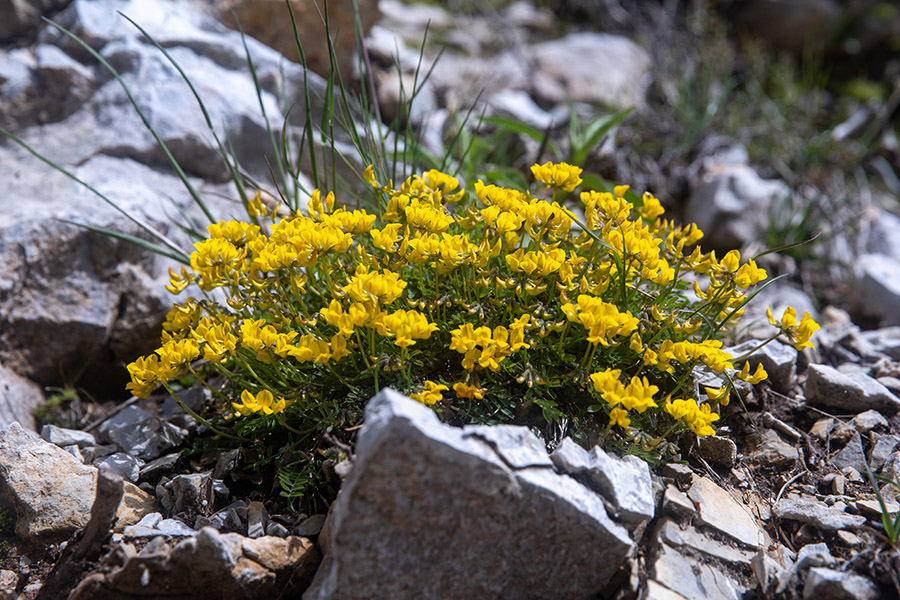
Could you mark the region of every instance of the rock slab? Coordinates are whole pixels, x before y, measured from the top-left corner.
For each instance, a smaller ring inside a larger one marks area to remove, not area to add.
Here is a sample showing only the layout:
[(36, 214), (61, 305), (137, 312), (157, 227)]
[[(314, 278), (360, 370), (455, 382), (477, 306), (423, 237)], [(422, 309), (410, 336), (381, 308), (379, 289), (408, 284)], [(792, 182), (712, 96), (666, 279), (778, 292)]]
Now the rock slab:
[(860, 413), (870, 409), (892, 415), (900, 409), (900, 399), (875, 379), (862, 373), (847, 374), (827, 365), (814, 364), (809, 366), (805, 392), (807, 398), (811, 403), (835, 408), (854, 413)]
[(304, 599), (309, 600), (367, 598), (595, 598), (604, 588), (634, 546), (625, 529), (611, 521), (599, 496), (573, 479), (555, 472), (544, 451), (529, 441), (532, 457), (523, 457), (523, 446), (509, 446), (509, 441), (532, 435), (524, 428), (510, 428), (488, 439), (482, 428), (455, 428), (443, 425), (429, 408), (387, 389), (369, 401), (352, 471), (345, 481), (322, 537), (326, 537), (326, 557)]

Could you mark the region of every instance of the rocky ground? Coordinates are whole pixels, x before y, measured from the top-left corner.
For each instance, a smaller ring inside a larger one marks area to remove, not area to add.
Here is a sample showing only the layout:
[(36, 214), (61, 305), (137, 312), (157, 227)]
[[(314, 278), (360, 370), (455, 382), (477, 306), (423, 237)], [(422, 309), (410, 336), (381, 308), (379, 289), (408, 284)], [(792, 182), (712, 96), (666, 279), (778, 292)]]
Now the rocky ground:
[[(0, 177), (7, 185), (0, 214), (0, 586), (6, 598), (401, 598), (882, 598), (900, 596), (900, 557), (887, 541), (868, 470), (893, 479), (900, 474), (900, 220), (873, 200), (858, 210), (853, 225), (822, 248), (823, 255), (851, 267), (810, 277), (788, 257), (771, 258), (768, 269), (793, 275), (764, 290), (746, 316), (742, 339), (752, 339), (768, 304), (777, 315), (787, 304), (810, 312), (823, 325), (812, 350), (771, 343), (748, 358), (771, 374), (767, 383), (745, 388), (719, 424), (719, 435), (683, 443), (682, 461), (662, 466), (582, 448), (567, 438), (548, 444), (524, 426), (445, 426), (427, 408), (387, 391), (371, 401), (355, 448), (333, 447), (322, 493), (298, 509), (281, 496), (272, 470), (258, 467), (253, 450), (195, 451), (204, 428), (167, 396), (123, 399), (124, 362), (153, 349), (170, 298), (163, 289), (168, 260), (59, 220), (68, 219), (138, 233), (134, 223), (8, 140), (0, 142)], [(396, 115), (398, 90), (416, 87), (417, 44), (427, 23), (444, 50), (407, 117), (431, 151), (441, 150), (454, 113), (483, 91), (478, 109), (556, 133), (569, 117), (568, 98), (580, 113), (646, 104), (658, 55), (631, 39), (611, 8), (603, 25), (563, 26), (547, 9), (523, 2), (461, 16), (434, 6), (383, 0), (363, 25), (382, 119)], [(131, 15), (178, 59), (253, 177), (269, 180), (263, 156), (268, 140), (259, 102), (281, 123), (280, 93), (302, 99), (303, 71), (263, 44), (248, 41), (263, 90), (257, 99), (239, 35), (220, 23), (224, 15), (201, 3), (77, 0), (45, 7), (117, 67), (191, 180), (225, 214), (238, 212), (193, 96), (159, 52), (115, 13)], [(78, 47), (50, 28), (0, 14), (0, 23), (17, 23), (16, 38), (0, 48), (0, 124), (174, 239), (185, 242), (171, 218), (196, 210), (116, 83)], [(771, 206), (795, 188), (780, 179), (765, 179), (741, 143), (720, 139), (700, 147), (683, 170), (687, 192), (667, 207), (699, 223), (716, 247), (746, 249), (765, 236)], [(615, 149), (610, 137), (589, 160), (628, 171), (634, 163), (609, 161)], [(200, 410), (209, 398), (200, 388), (187, 388), (179, 396), (189, 408)], [(879, 482), (890, 515), (900, 512), (895, 488)], [(519, 140), (522, 161), (535, 157), (540, 143), (525, 136)], [(310, 74), (314, 103), (326, 84)], [(278, 48), (263, 26), (254, 34)]]

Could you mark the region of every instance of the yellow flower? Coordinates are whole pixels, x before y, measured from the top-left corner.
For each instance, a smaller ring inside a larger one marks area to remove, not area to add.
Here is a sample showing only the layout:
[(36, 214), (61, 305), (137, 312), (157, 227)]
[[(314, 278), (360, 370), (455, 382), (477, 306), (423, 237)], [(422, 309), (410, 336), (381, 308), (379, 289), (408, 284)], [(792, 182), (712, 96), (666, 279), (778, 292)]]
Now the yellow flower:
[(630, 421), (627, 410), (615, 406), (610, 412), (609, 416), (611, 425), (614, 424), (624, 429), (630, 425)]
[(770, 306), (767, 309), (767, 316), (770, 323), (774, 326), (779, 328), (788, 338), (791, 344), (798, 350), (808, 347), (813, 347), (813, 344), (809, 341), (812, 336), (820, 327), (811, 317), (808, 312), (804, 312), (804, 315), (799, 324), (797, 324), (796, 317), (796, 310), (792, 307), (787, 307), (783, 315), (780, 323), (774, 319)]
[(610, 336), (629, 335), (637, 328), (638, 320), (629, 312), (620, 313), (618, 309), (614, 304), (606, 303), (599, 298), (584, 294), (578, 296), (577, 304), (568, 303), (560, 307), (570, 321), (580, 322), (588, 331), (587, 341), (594, 344), (608, 345)]
[(582, 169), (565, 163), (555, 164), (548, 162), (542, 165), (532, 165), (531, 170), (536, 180), (547, 185), (547, 186), (569, 192), (573, 191), (582, 181), (581, 177)]
[(754, 385), (766, 379), (768, 376), (761, 363), (758, 364), (756, 370), (753, 375), (750, 375), (750, 366), (749, 362), (745, 362), (740, 372), (735, 376), (738, 378)]
[(728, 385), (725, 385), (719, 388), (713, 388), (704, 386), (704, 389), (710, 401), (717, 402), (723, 406), (727, 406), (730, 401), (730, 390)]
[(287, 401), (283, 398), (279, 398), (276, 402), (274, 395), (268, 390), (262, 390), (255, 396), (247, 390), (243, 390), (241, 394), (241, 403), (232, 403), (233, 409), (243, 416), (247, 416), (252, 414), (261, 412), (267, 415), (277, 414), (283, 412), (287, 405)]
[(381, 273), (358, 270), (349, 284), (342, 288), (344, 292), (357, 302), (375, 302), (387, 305), (400, 297), (407, 286), (406, 282), (400, 279), (400, 276), (396, 273), (386, 270)]
[(486, 389), (475, 386), (469, 385), (463, 382), (458, 382), (453, 385), (453, 390), (455, 391), (458, 398), (479, 399), (483, 399)]
[(428, 339), (434, 331), (438, 330), (437, 324), (429, 322), (424, 314), (413, 310), (407, 311), (402, 309), (384, 316), (384, 324), (387, 332), (395, 338), (394, 344), (403, 348), (414, 345), (416, 339)]
[(419, 392), (410, 394), (410, 398), (411, 398), (425, 405), (433, 405), (442, 399), (442, 391), (447, 391), (449, 388), (445, 385), (439, 385), (429, 380), (425, 380), (423, 389)]

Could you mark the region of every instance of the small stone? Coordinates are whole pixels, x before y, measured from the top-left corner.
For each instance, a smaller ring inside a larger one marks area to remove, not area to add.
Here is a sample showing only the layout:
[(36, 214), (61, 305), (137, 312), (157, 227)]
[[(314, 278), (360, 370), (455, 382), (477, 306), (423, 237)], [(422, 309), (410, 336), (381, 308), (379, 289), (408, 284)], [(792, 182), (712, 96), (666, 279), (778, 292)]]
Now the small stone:
[(161, 534), (173, 536), (194, 536), (197, 532), (180, 521), (175, 519), (162, 519), (157, 525), (157, 529)]
[(882, 376), (877, 378), (877, 381), (883, 385), (895, 395), (900, 395), (900, 381), (897, 377), (891, 376)]
[(855, 468), (851, 466), (848, 466), (841, 469), (841, 472), (846, 476), (848, 481), (855, 483), (859, 483), (863, 482), (863, 478), (860, 472)]
[(212, 479), (209, 472), (199, 473), (177, 475), (171, 481), (163, 479), (157, 486), (157, 496), (165, 509), (173, 514), (178, 515), (187, 513), (205, 515), (212, 511)]
[(77, 459), (83, 464), (85, 463), (84, 458), (78, 446), (73, 444), (74, 445), (63, 446), (62, 448)]
[(117, 428), (109, 431), (109, 437), (122, 451), (144, 460), (151, 460), (158, 457), (165, 452), (182, 444), (186, 438), (188, 432), (170, 423), (165, 422), (156, 417), (148, 417), (142, 421)]
[(136, 525), (155, 529), (159, 523), (163, 520), (162, 514), (158, 512), (154, 512), (146, 515), (137, 522)]
[(147, 463), (141, 468), (139, 478), (143, 481), (152, 480), (164, 474), (171, 472), (180, 457), (180, 453), (176, 452), (155, 459)]
[(858, 413), (871, 409), (893, 415), (900, 409), (900, 399), (876, 380), (862, 373), (846, 374), (826, 365), (814, 364), (809, 366), (805, 392), (807, 398), (810, 403), (837, 408), (849, 412)]
[(270, 520), (266, 527), (266, 536), (287, 537), (289, 533), (288, 529), (284, 525)]
[(73, 445), (80, 447), (95, 446), (96, 440), (92, 434), (88, 432), (63, 428), (48, 424), (43, 426), (41, 432), (41, 438), (49, 442), (61, 447)]
[(886, 418), (880, 413), (874, 410), (869, 410), (855, 416), (849, 424), (858, 432), (864, 434), (874, 430), (881, 431), (887, 431), (890, 426)]
[(325, 523), (326, 515), (322, 514), (317, 514), (306, 518), (302, 521), (294, 528), (293, 535), (305, 537), (312, 537), (318, 535), (321, 531)]
[(114, 445), (109, 444), (87, 447), (80, 450), (85, 464), (93, 464), (110, 455), (115, 453), (119, 449)]
[(691, 484), (693, 477), (693, 471), (689, 465), (677, 463), (668, 463), (663, 468), (661, 473), (663, 477), (669, 477), (675, 480), (680, 485), (685, 486)]
[(877, 586), (868, 578), (849, 572), (839, 571), (822, 567), (814, 567), (809, 571), (803, 591), (803, 600), (875, 600), (880, 596)]
[(900, 360), (900, 327), (896, 326), (892, 326), (875, 330), (861, 332), (861, 336), (870, 344), (876, 352), (887, 356), (894, 360)]
[(842, 530), (838, 531), (836, 535), (839, 539), (852, 548), (856, 548), (860, 547), (865, 543), (863, 539), (851, 532)]
[(889, 434), (880, 436), (874, 445), (870, 454), (869, 465), (873, 471), (878, 471), (886, 462), (891, 455), (900, 444), (900, 436)]
[[(880, 504), (877, 500), (857, 500), (855, 503), (859, 513), (880, 524), (882, 513)], [(900, 505), (893, 502), (885, 502), (885, 507), (889, 515), (893, 519), (900, 511)]]
[(668, 514), (677, 518), (688, 517), (692, 516), (696, 514), (696, 508), (689, 498), (682, 492), (670, 484), (666, 489), (663, 498), (663, 511)]
[(759, 434), (754, 433), (748, 438), (753, 447), (748, 457), (749, 462), (759, 465), (768, 466), (787, 466), (795, 464), (799, 457), (799, 452), (796, 446), (786, 443), (777, 432), (771, 429), (761, 428)]
[(98, 434), (104, 439), (109, 440), (109, 434), (111, 431), (138, 423), (152, 416), (149, 412), (135, 405), (131, 405), (123, 409), (111, 417), (102, 422), (97, 428)]
[(711, 435), (698, 438), (698, 446), (701, 456), (711, 463), (731, 469), (735, 465), (737, 456), (737, 448), (735, 442), (728, 438), (720, 436)]
[(900, 260), (880, 253), (858, 255), (854, 261), (854, 268), (849, 289), (851, 293), (849, 299), (854, 308), (867, 315), (880, 318), (881, 327), (894, 326), (900, 324), (900, 266)]
[(247, 506), (247, 522), (248, 520), (247, 536), (251, 538), (257, 538), (265, 535), (265, 530), (268, 519), (267, 512), (262, 502), (254, 501)]
[(845, 476), (841, 475), (837, 475), (832, 479), (831, 484), (833, 493), (840, 496), (843, 496), (845, 492), (846, 482), (847, 480)]
[(861, 473), (867, 470), (866, 458), (864, 453), (860, 434), (856, 432), (848, 444), (841, 450), (832, 456), (831, 461), (836, 468), (841, 469), (848, 467), (852, 467)]
[(18, 576), (16, 572), (4, 569), (0, 571), (0, 595), (4, 600), (9, 599), (11, 600), (17, 596), (15, 589), (18, 581)]
[(813, 425), (809, 432), (810, 435), (821, 441), (825, 442), (833, 429), (835, 424), (835, 418), (824, 418), (816, 421)]
[(221, 453), (216, 460), (216, 464), (213, 470), (213, 478), (219, 480), (225, 480), (237, 466), (240, 456), (241, 448), (236, 448), (229, 451)]
[(779, 518), (793, 520), (813, 525), (822, 529), (835, 531), (859, 526), (865, 523), (865, 518), (857, 515), (851, 515), (813, 499), (806, 499), (790, 497), (784, 498), (774, 505), (773, 512)]
[(747, 509), (733, 498), (730, 494), (707, 478), (703, 477), (695, 480), (688, 493), (688, 497), (699, 507), (700, 516), (699, 521), (752, 548), (756, 548), (760, 545), (768, 544), (770, 538), (758, 525)]
[(118, 452), (107, 457), (100, 462), (97, 466), (107, 465), (112, 471), (117, 473), (122, 476), (125, 480), (133, 483), (138, 481), (142, 461), (128, 454), (122, 452)]

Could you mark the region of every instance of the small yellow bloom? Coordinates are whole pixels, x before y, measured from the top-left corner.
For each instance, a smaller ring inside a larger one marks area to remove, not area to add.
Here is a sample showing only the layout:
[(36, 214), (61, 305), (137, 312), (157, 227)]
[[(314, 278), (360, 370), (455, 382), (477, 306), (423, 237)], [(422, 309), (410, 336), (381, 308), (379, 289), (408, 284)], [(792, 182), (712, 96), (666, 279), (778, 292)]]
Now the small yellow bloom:
[(536, 180), (547, 185), (547, 186), (569, 192), (573, 191), (582, 181), (581, 177), (582, 169), (565, 163), (555, 164), (548, 162), (542, 165), (532, 165), (531, 170)]
[(458, 382), (453, 385), (453, 390), (455, 391), (458, 398), (478, 399), (482, 399), (486, 390), (480, 387), (469, 385), (463, 382)]
[(437, 384), (429, 380), (425, 380), (423, 389), (419, 392), (410, 394), (410, 398), (411, 398), (425, 405), (433, 405), (442, 399), (442, 391), (448, 391), (449, 388), (445, 385)]
[(610, 420), (610, 424), (614, 424), (624, 429), (630, 425), (630, 420), (627, 415), (628, 411), (618, 407), (614, 407), (610, 412), (609, 416)]
[(745, 362), (740, 372), (735, 376), (738, 378), (754, 385), (766, 379), (768, 376), (761, 363), (758, 364), (756, 370), (753, 375), (750, 375), (750, 366), (749, 362)]

